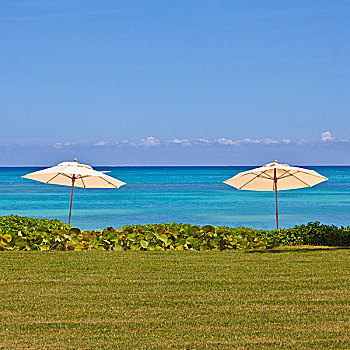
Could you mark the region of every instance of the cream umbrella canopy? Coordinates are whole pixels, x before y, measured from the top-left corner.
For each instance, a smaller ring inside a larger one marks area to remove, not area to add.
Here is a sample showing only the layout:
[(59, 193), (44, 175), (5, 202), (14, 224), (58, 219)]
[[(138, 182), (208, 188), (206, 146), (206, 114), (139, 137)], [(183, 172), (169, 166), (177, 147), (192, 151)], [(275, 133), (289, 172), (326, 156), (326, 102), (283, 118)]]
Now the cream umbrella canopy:
[(240, 190), (263, 191), (275, 191), (276, 213), (276, 219), (277, 229), (279, 228), (278, 221), (278, 208), (277, 191), (280, 190), (299, 189), (300, 188), (311, 187), (328, 179), (315, 171), (297, 167), (290, 166), (286, 164), (280, 164), (275, 161), (274, 163), (270, 163), (258, 168), (242, 172), (223, 182)]
[(53, 184), (71, 186), (71, 195), (69, 217), (69, 225), (71, 220), (72, 203), (73, 197), (74, 186), (85, 188), (118, 188), (127, 183), (121, 181), (103, 173), (95, 170), (89, 165), (78, 163), (76, 157), (73, 162), (64, 162), (60, 163), (56, 166), (41, 170), (22, 176), (24, 178), (30, 179), (49, 184)]

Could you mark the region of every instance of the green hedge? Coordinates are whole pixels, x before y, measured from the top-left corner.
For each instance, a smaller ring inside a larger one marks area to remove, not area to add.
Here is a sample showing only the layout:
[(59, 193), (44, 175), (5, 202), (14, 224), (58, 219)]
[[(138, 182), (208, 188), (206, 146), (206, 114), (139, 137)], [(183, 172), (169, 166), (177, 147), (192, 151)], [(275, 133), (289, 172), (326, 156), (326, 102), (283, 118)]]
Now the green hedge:
[(77, 228), (73, 228), (56, 219), (37, 219), (11, 215), (0, 217), (0, 250), (88, 250), (92, 249), (107, 250), (196, 250), (204, 251), (209, 250), (260, 249), (267, 249), (283, 245), (314, 245), (337, 246), (350, 246), (350, 228), (322, 225), (318, 222), (310, 223), (287, 229), (275, 230), (259, 230), (242, 227), (232, 228), (224, 226), (214, 226), (208, 225), (202, 226), (175, 223), (125, 226), (117, 229), (111, 227), (101, 230), (81, 230)]
[(310, 222), (306, 225), (298, 225), (291, 228), (267, 231), (257, 231), (258, 237), (267, 241), (270, 246), (289, 245), (299, 245), (334, 246), (346, 246), (350, 247), (350, 227), (338, 227), (334, 225), (327, 225), (321, 224), (317, 221), (315, 222)]

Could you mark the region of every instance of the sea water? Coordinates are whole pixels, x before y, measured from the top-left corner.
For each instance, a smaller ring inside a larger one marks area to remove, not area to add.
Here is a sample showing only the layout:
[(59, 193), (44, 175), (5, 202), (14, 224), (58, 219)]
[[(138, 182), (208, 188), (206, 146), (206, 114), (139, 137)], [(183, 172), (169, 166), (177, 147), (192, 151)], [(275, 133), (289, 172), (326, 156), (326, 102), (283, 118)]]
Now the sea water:
[[(75, 188), (71, 223), (75, 226), (88, 229), (103, 228), (108, 226), (119, 227), (126, 224), (174, 222), (236, 226), (244, 226), (267, 229), (275, 227), (275, 200), (273, 192), (238, 191), (222, 182), (242, 171), (248, 170), (253, 167), (211, 167), (96, 167), (96, 170), (111, 171), (107, 174), (128, 183), (118, 189), (91, 189)], [(311, 188), (278, 192), (280, 227), (288, 227), (316, 220), (327, 224), (350, 225), (350, 167), (309, 167), (330, 179)], [(71, 188), (66, 186), (50, 185), (22, 178), (21, 176), (42, 168), (35, 168), (0, 168), (0, 216), (12, 214), (42, 218), (57, 218), (67, 222)]]

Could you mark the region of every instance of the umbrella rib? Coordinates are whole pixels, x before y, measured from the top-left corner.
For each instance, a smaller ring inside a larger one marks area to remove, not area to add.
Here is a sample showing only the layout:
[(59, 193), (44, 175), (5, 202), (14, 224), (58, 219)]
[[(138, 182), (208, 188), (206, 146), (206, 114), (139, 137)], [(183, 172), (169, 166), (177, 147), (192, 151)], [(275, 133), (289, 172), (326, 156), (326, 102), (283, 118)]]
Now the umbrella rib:
[(297, 174), (299, 172), (307, 175), (321, 178), (325, 179), (325, 177), (321, 175), (316, 173), (316, 175), (314, 174), (312, 174), (308, 172), (297, 170)]
[(293, 176), (298, 180), (304, 184), (308, 187), (312, 187), (311, 186), (296, 176), (295, 175), (291, 175)]
[[(298, 180), (304, 184), (309, 187), (311, 187), (310, 185), (305, 182), (295, 175), (296, 174), (301, 171), (297, 171), (293, 174), (292, 174), (289, 169), (288, 171), (284, 171), (286, 172), (278, 178), (278, 180), (281, 179), (288, 177), (294, 177)], [(307, 174), (309, 173), (303, 172), (301, 172)], [(288, 174), (287, 176), (283, 176), (287, 174)]]
[(263, 174), (267, 176), (267, 178), (273, 180), (273, 177), (271, 176), (267, 173), (265, 172), (268, 170), (265, 170), (265, 171), (260, 174), (259, 173), (259, 178), (260, 176), (261, 175)]
[(83, 177), (81, 177), (81, 180), (84, 186), (85, 189), (86, 187), (86, 186), (84, 182)]
[(109, 181), (104, 178), (100, 176), (100, 178), (108, 183), (116, 188), (118, 188), (118, 187)]
[[(304, 184), (309, 187), (312, 187), (309, 184), (302, 180), (294, 174), (300, 173), (298, 172), (305, 174), (315, 176), (312, 174), (310, 174), (306, 172), (298, 171), (296, 171), (293, 175), (289, 170), (285, 172), (285, 174), (284, 174), (278, 179), (289, 177), (289, 176), (294, 177), (298, 180)], [(286, 176), (282, 176), (285, 175), (287, 173), (290, 174)]]
[(55, 178), (60, 175), (62, 174), (60, 173), (55, 174), (51, 179), (50, 179), (46, 182), (47, 184)]
[[(76, 178), (81, 180), (84, 187), (85, 189), (86, 187), (86, 186), (83, 180), (83, 176), (82, 176)], [(84, 177), (88, 177), (86, 176), (84, 176)]]
[[(310, 174), (310, 173), (302, 171), (296, 170), (295, 173), (291, 173), (291, 170), (287, 170), (286, 172), (279, 177), (277, 178), (280, 179), (281, 179), (292, 176), (296, 177), (298, 180), (303, 181), (301, 180), (295, 176), (295, 174), (300, 173), (305, 174), (309, 176), (319, 177), (320, 178), (325, 179), (325, 177), (321, 175)], [(286, 175), (287, 174), (289, 175)]]
[(295, 175), (291, 173), (290, 170), (285, 171), (284, 169), (285, 173), (281, 175), (281, 176), (277, 178), (277, 180), (292, 176), (293, 176)]
[(72, 177), (71, 177), (64, 173), (57, 173), (56, 175), (51, 178), (51, 179), (46, 182), (47, 184), (55, 178), (60, 175), (67, 177), (72, 180)]
[(60, 173), (60, 175), (62, 175), (72, 180), (72, 177), (64, 173)]
[[(273, 178), (266, 173), (266, 171), (261, 172), (263, 173), (258, 174), (253, 178), (241, 186), (239, 189), (241, 189), (248, 184), (254, 180), (259, 177), (261, 177), (262, 174), (269, 176), (267, 177), (273, 180)], [(252, 174), (251, 172), (250, 174)]]
[[(269, 170), (263, 170), (265, 171), (260, 172), (262, 173), (254, 174), (254, 172), (251, 172), (244, 175), (250, 175), (252, 174), (257, 176), (255, 177), (260, 177), (273, 180), (273, 177), (268, 174), (267, 171)], [(261, 175), (266, 175), (266, 177), (265, 177)]]

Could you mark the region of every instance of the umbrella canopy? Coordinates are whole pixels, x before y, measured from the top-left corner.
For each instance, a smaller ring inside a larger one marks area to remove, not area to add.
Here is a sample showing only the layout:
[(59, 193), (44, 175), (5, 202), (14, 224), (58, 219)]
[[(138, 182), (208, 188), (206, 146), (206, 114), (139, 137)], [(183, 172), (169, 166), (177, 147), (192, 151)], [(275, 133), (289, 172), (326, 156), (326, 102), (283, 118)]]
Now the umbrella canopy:
[(313, 170), (304, 169), (304, 168), (290, 166), (286, 164), (280, 164), (275, 161), (274, 163), (270, 163), (258, 168), (242, 172), (223, 182), (240, 190), (265, 191), (275, 191), (275, 179), (278, 183), (278, 190), (282, 190), (297, 189), (307, 187), (311, 187), (328, 179)]
[(75, 161), (73, 162), (63, 162), (55, 166), (28, 174), (22, 177), (50, 184), (71, 186), (72, 184), (73, 176), (75, 181), (74, 186), (86, 188), (119, 188), (126, 183), (105, 174), (105, 173), (94, 170), (91, 166), (79, 163)]
[(30, 179), (49, 184), (72, 186), (69, 219), (69, 224), (70, 224), (72, 204), (74, 186), (85, 188), (118, 188), (126, 184), (126, 183), (105, 174), (105, 173), (94, 170), (91, 166), (79, 163), (74, 158), (74, 162), (63, 162), (55, 166), (28, 174), (22, 177), (25, 178)]
[(304, 188), (313, 186), (328, 179), (315, 171), (297, 167), (290, 166), (286, 164), (280, 164), (275, 161), (274, 163), (270, 163), (258, 168), (242, 172), (223, 182), (240, 190), (265, 191), (274, 191), (276, 200), (276, 215), (277, 229), (278, 227), (278, 216), (277, 193), (278, 190), (284, 190)]

